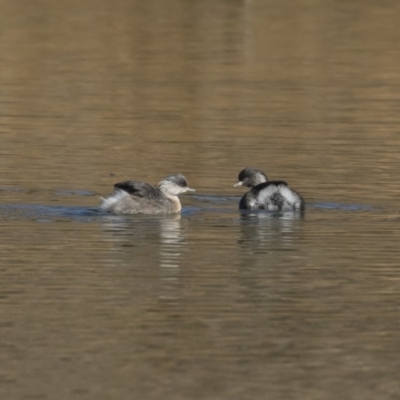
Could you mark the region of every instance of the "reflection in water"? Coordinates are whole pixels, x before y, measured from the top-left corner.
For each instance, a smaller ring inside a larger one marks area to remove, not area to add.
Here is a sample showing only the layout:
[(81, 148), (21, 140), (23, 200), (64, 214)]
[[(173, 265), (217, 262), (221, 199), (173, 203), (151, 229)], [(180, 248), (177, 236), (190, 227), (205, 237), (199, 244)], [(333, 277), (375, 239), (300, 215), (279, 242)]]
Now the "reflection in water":
[[(251, 211), (251, 212), (241, 212), (239, 233), (240, 237), (238, 241), (240, 269), (241, 278), (240, 283), (243, 295), (257, 302), (269, 301), (280, 303), (283, 297), (281, 291), (283, 287), (290, 290), (281, 284), (287, 280), (292, 280), (302, 262), (298, 252), (300, 239), (303, 233), (300, 228), (304, 213), (300, 211), (280, 212)], [(270, 302), (267, 307), (274, 307)]]
[(159, 253), (160, 257), (159, 261), (161, 282), (162, 282), (162, 293), (160, 294), (160, 298), (166, 300), (171, 300), (177, 297), (177, 293), (178, 289), (181, 263), (182, 246), (185, 242), (184, 239), (185, 237), (182, 231), (180, 215), (177, 215), (176, 218), (164, 219), (160, 220), (160, 233), (159, 240), (160, 244)]
[[(109, 261), (113, 264), (125, 267), (129, 265), (144, 268), (148, 268), (149, 260), (154, 261), (159, 269), (159, 273), (161, 284), (159, 299), (170, 300), (176, 298), (178, 289), (182, 254), (182, 247), (185, 242), (185, 235), (182, 229), (180, 213), (173, 215), (163, 215), (150, 218), (142, 216), (138, 216), (134, 218), (129, 218), (117, 216), (109, 216), (105, 218), (104, 227), (104, 231), (112, 236), (106, 239), (113, 242), (112, 253), (112, 257)], [(139, 263), (142, 259), (143, 264)], [(158, 251), (154, 250), (158, 247)]]
[(261, 212), (254, 211), (250, 212), (241, 212), (240, 238), (238, 241), (239, 245), (251, 252), (258, 253), (263, 253), (271, 249), (290, 249), (297, 235), (295, 227), (297, 222), (303, 219), (304, 215), (303, 211), (273, 212)]

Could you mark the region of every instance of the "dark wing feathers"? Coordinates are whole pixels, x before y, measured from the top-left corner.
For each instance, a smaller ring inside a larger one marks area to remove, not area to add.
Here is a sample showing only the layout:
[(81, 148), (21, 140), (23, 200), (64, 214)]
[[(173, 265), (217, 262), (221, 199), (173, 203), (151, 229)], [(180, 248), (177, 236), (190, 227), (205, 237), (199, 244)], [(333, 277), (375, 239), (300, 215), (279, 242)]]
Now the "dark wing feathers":
[(280, 185), (288, 186), (286, 182), (285, 181), (277, 180), (273, 180), (275, 181), (270, 181), (261, 183), (252, 188), (253, 189), (255, 189), (254, 192), (258, 192), (263, 189), (267, 187), (272, 185), (277, 186), (282, 186)]
[(156, 188), (155, 188), (149, 184), (144, 182), (134, 181), (126, 181), (118, 183), (114, 184), (115, 189), (119, 189), (124, 191), (132, 195), (140, 197), (150, 197), (157, 196), (158, 192)]

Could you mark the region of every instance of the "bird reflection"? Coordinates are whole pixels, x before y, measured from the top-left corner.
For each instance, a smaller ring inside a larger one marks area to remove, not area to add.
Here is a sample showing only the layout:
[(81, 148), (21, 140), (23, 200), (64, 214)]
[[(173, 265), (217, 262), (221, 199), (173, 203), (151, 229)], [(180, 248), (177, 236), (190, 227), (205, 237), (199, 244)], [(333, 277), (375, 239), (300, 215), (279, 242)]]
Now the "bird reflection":
[(240, 237), (238, 241), (240, 246), (253, 252), (265, 252), (272, 249), (290, 249), (293, 245), (296, 235), (296, 229), (298, 221), (303, 219), (304, 215), (304, 211), (270, 212), (251, 211), (253, 212), (241, 212), (240, 219)]
[(156, 265), (159, 271), (157, 275), (161, 282), (161, 286), (158, 295), (161, 300), (172, 300), (178, 297), (180, 271), (182, 260), (182, 250), (185, 243), (185, 233), (182, 227), (180, 214), (156, 216), (151, 218), (139, 216), (132, 218), (117, 216), (106, 216), (104, 220), (104, 231), (107, 235), (106, 240), (112, 242), (111, 257), (112, 264), (135, 270), (143, 277), (143, 273), (151, 274), (152, 268)]
[(164, 219), (160, 221), (160, 248), (159, 252), (160, 256), (159, 263), (163, 290), (160, 296), (161, 299), (168, 300), (172, 300), (177, 297), (179, 286), (180, 267), (182, 251), (182, 246), (186, 240), (182, 230), (180, 216), (179, 214), (177, 219)]

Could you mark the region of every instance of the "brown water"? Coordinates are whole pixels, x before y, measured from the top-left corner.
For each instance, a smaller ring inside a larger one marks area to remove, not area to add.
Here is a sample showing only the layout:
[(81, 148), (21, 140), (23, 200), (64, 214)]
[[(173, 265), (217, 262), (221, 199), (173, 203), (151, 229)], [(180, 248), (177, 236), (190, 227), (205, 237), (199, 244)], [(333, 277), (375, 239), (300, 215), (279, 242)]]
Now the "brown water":
[[(0, 399), (230, 399), (400, 399), (400, 337), (400, 209), (398, 205), (400, 160), (400, 55), (399, 2), (393, 1), (191, 1), (98, 1), (38, 2), (1, 0), (0, 23)], [(182, 197), (183, 211), (180, 217), (113, 217), (97, 213), (98, 196), (110, 193), (113, 183), (133, 178), (155, 184), (168, 173), (183, 172), (196, 193)], [(262, 214), (242, 217), (236, 209), (242, 190), (232, 187), (241, 168), (249, 164), (261, 167), (270, 178), (285, 179), (308, 200), (305, 216)]]

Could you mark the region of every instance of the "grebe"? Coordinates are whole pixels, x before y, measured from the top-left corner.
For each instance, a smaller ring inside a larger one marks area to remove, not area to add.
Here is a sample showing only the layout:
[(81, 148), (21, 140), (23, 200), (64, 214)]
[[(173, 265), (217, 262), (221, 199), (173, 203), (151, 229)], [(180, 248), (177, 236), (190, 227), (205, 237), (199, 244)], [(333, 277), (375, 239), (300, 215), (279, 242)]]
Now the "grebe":
[(238, 182), (233, 186), (242, 186), (249, 187), (252, 189), (244, 194), (239, 203), (239, 209), (259, 210), (263, 209), (273, 211), (287, 211), (304, 210), (305, 204), (304, 200), (299, 193), (289, 188), (289, 187), (285, 181), (269, 181), (266, 175), (259, 169), (251, 167), (247, 167), (239, 173)]
[(188, 186), (186, 179), (183, 175), (178, 173), (169, 175), (159, 182), (157, 188), (147, 183), (136, 181), (125, 181), (114, 185), (114, 192), (108, 197), (103, 199), (100, 209), (107, 212), (118, 214), (134, 214), (138, 213), (149, 214), (169, 214), (181, 212), (181, 204), (177, 196), (182, 193), (189, 191), (195, 191)]

